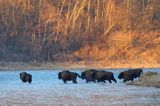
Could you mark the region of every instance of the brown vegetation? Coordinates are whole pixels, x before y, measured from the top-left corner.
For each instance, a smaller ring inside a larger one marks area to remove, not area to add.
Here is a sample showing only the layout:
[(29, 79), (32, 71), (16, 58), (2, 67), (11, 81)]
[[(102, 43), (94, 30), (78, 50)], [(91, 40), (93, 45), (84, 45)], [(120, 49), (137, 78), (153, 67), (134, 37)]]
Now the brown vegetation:
[(151, 86), (155, 87), (160, 88), (160, 74), (159, 74), (156, 72), (147, 72), (142, 76), (141, 76), (139, 80), (132, 82), (128, 83), (132, 85), (145, 86)]
[(131, 62), (137, 64), (160, 64), (160, 18), (160, 0), (1, 0), (0, 3), (0, 61), (23, 61), (27, 62), (31, 61), (42, 62), (65, 61), (102, 61), (106, 64), (117, 64), (121, 63), (123, 64)]

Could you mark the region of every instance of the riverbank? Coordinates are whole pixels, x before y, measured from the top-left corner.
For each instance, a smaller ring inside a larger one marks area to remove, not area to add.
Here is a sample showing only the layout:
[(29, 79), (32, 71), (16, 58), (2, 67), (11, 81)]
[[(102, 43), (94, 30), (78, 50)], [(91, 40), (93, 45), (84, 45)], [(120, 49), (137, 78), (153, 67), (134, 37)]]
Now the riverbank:
[(129, 83), (129, 85), (145, 86), (150, 86), (160, 88), (160, 73), (154, 72), (145, 72), (147, 73), (143, 73), (145, 74), (141, 76), (139, 80), (132, 82)]
[(37, 70), (41, 69), (45, 70), (56, 69), (86, 69), (90, 68), (105, 69), (111, 69), (116, 68), (114, 69), (121, 68), (159, 68), (160, 66), (160, 64), (152, 64), (144, 63), (146, 64), (130, 63), (115, 63), (109, 64), (105, 62), (99, 61), (95, 62), (91, 61), (87, 62), (85, 61), (82, 61), (78, 62), (60, 62), (48, 63), (44, 63), (30, 62), (32, 63), (26, 62), (28, 63), (22, 62), (1, 62), (0, 65), (0, 70), (25, 70), (32, 69)]

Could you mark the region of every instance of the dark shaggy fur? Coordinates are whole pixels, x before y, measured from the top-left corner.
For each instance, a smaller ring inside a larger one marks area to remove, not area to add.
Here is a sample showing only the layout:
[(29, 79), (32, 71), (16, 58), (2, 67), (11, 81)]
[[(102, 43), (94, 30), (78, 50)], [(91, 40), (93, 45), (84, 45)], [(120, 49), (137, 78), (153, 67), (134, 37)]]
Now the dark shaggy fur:
[(120, 79), (124, 79), (123, 82), (129, 81), (131, 81), (129, 80), (134, 81), (134, 78), (138, 78), (139, 77), (143, 74), (143, 70), (138, 68), (139, 69), (130, 69), (126, 71), (121, 72), (118, 77)]
[(20, 78), (22, 81), (23, 82), (29, 82), (31, 85), (32, 79), (32, 75), (27, 73), (28, 72), (21, 72), (20, 74)]
[(96, 81), (97, 79), (97, 82), (105, 82), (106, 80), (110, 82), (108, 83), (112, 83), (113, 80), (116, 84), (117, 83), (116, 78), (115, 80), (114, 76), (112, 72), (102, 71), (98, 71), (94, 73), (93, 76)]
[(76, 81), (77, 77), (77, 76), (81, 78), (82, 77), (78, 74), (74, 72), (71, 72), (67, 70), (63, 71), (58, 73), (58, 79), (61, 80), (62, 79), (65, 84), (67, 80), (68, 81), (72, 81), (73, 83), (77, 83), (77, 79)]
[(81, 73), (81, 78), (86, 80), (86, 83), (94, 81), (92, 82), (96, 82), (94, 78), (93, 79), (93, 74), (96, 72), (98, 71), (93, 69), (88, 69), (90, 70), (87, 70)]

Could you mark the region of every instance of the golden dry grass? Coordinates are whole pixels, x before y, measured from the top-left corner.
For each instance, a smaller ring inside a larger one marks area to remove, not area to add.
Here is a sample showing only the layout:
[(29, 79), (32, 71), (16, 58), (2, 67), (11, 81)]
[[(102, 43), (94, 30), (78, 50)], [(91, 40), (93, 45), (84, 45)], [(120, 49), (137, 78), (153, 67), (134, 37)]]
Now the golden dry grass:
[[(62, 57), (67, 58), (63, 60), (70, 61), (74, 60), (89, 61), (101, 61), (105, 64), (122, 64), (127, 63), (140, 64), (160, 64), (159, 57), (160, 52), (159, 50), (160, 18), (159, 9), (160, 11), (160, 2), (157, 0), (150, 0), (146, 2), (145, 0), (86, 0), (27, 0), (0, 0), (0, 21), (1, 29), (0, 38), (1, 44), (3, 49), (0, 52), (6, 61), (16, 61), (21, 58), (17, 49), (22, 51), (21, 55), (25, 58), (28, 56), (28, 61), (52, 61), (50, 62), (59, 60), (63, 61)], [(22, 46), (20, 47), (14, 46), (12, 43), (15, 44)], [(22, 61), (25, 59), (20, 59)]]

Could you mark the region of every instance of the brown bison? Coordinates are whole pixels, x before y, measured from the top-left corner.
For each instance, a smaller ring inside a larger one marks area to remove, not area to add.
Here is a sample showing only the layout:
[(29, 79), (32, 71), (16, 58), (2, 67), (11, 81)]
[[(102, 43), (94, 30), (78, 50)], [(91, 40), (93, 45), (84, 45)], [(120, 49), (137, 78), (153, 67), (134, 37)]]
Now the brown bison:
[(23, 82), (29, 82), (31, 85), (32, 79), (32, 75), (27, 73), (28, 72), (21, 72), (20, 74), (20, 78), (22, 81)]
[(143, 70), (138, 68), (139, 69), (130, 69), (126, 71), (121, 72), (118, 77), (120, 79), (124, 79), (123, 82), (129, 81), (131, 81), (129, 80), (134, 81), (134, 78), (137, 78), (141, 76), (142, 73), (143, 75)]
[(108, 83), (113, 83), (110, 81), (115, 81), (113, 82), (117, 83), (116, 78), (115, 80), (114, 76), (112, 72), (102, 71), (98, 71), (94, 73), (93, 76), (94, 79), (98, 81), (96, 82), (104, 82), (104, 84), (106, 80), (110, 82)]
[(71, 72), (67, 70), (63, 71), (58, 73), (58, 77), (59, 81), (61, 78), (65, 84), (67, 80), (68, 81), (72, 81), (73, 83), (77, 83), (77, 79), (76, 81), (77, 77), (77, 76), (81, 78), (82, 77), (78, 74), (74, 72)]
[(96, 82), (96, 81), (93, 76), (94, 73), (98, 71), (93, 69), (92, 69), (88, 69), (90, 70), (87, 70), (81, 73), (81, 78), (86, 80), (86, 83), (90, 82), (94, 81), (92, 82)]

